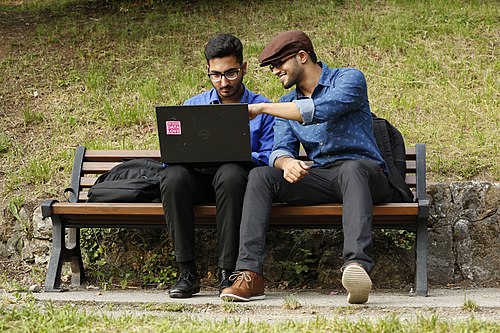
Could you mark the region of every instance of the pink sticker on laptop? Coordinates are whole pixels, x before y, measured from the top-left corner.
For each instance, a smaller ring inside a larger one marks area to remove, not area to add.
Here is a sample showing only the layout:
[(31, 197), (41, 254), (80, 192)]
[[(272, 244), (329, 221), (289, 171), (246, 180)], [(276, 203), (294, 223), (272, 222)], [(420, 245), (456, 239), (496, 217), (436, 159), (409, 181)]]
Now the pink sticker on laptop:
[(181, 135), (181, 122), (179, 121), (166, 121), (166, 134), (169, 135)]

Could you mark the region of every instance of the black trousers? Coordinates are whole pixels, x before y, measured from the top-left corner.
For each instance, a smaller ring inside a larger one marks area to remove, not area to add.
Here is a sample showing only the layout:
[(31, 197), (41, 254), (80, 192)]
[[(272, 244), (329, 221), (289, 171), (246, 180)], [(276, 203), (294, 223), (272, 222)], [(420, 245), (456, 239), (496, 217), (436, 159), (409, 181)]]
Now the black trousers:
[(174, 248), (177, 262), (187, 262), (195, 259), (195, 248), (194, 217), (193, 206), (202, 203), (216, 203), (217, 209), (216, 220), (217, 224), (218, 250), (218, 267), (228, 269), (234, 269), (238, 251), (240, 225), (243, 199), (249, 171), (249, 167), (228, 163), (217, 168), (214, 172), (206, 173), (193, 168), (180, 165), (170, 166), (163, 171), (161, 179), (161, 186), (162, 202), (170, 235)]
[(238, 260), (236, 264), (236, 270), (249, 270), (262, 274), (266, 249), (265, 240), (273, 203), (278, 202), (293, 205), (309, 205), (336, 202), (343, 202), (343, 211), (342, 222), (344, 239), (343, 250), (344, 266), (352, 262), (360, 263), (369, 273), (373, 266), (373, 261), (371, 257), (372, 245), (372, 207), (374, 202), (383, 202), (387, 200), (389, 192), (389, 187), (386, 175), (381, 168), (375, 161), (367, 160), (344, 160), (325, 167), (312, 168), (307, 176), (298, 182), (293, 184), (285, 180), (281, 169), (266, 167), (255, 168), (250, 172), (243, 206), (242, 219), (240, 230), (240, 243)]

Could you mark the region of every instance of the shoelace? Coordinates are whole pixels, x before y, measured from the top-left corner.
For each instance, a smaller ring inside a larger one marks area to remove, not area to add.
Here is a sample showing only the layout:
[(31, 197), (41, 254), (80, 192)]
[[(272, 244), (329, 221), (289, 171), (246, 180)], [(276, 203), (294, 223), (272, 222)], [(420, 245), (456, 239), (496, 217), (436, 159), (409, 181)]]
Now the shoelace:
[(185, 280), (191, 284), (193, 283), (189, 280), (192, 279), (194, 281), (196, 278), (191, 272), (187, 270), (182, 270), (180, 274), (179, 280)]
[(247, 286), (252, 279), (249, 273), (245, 272), (234, 272), (229, 278), (230, 281), (233, 281), (234, 284), (237, 281), (241, 281), (240, 284), (244, 281), (247, 283)]

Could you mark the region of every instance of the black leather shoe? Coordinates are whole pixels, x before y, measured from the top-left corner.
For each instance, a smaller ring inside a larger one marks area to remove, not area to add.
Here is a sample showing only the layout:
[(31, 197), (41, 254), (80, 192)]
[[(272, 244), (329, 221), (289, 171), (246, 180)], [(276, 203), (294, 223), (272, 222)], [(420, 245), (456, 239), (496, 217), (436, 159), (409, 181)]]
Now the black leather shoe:
[(190, 298), (194, 294), (199, 293), (201, 285), (197, 274), (187, 270), (182, 270), (179, 278), (169, 290), (169, 296), (172, 298)]
[(223, 289), (231, 287), (233, 283), (233, 281), (230, 281), (229, 278), (233, 273), (233, 271), (231, 270), (221, 269), (219, 277), (220, 277), (219, 291), (219, 295), (221, 293)]

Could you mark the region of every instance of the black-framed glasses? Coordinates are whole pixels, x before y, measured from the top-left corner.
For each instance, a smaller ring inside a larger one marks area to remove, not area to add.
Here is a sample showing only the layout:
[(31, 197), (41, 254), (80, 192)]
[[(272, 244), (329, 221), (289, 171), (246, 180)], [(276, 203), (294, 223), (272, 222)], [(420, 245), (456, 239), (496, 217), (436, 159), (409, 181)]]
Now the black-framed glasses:
[(211, 73), (207, 73), (211, 81), (216, 82), (220, 82), (222, 79), (222, 77), (225, 77), (226, 79), (231, 81), (236, 79), (241, 71), (241, 67), (240, 69), (232, 69), (227, 71), (223, 73), (215, 72)]
[(299, 53), (295, 53), (295, 54), (290, 55), (284, 58), (276, 60), (270, 63), (269, 68), (272, 72), (274, 69), (275, 68), (281, 68), (286, 61), (298, 54)]

